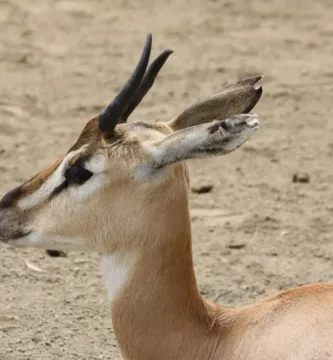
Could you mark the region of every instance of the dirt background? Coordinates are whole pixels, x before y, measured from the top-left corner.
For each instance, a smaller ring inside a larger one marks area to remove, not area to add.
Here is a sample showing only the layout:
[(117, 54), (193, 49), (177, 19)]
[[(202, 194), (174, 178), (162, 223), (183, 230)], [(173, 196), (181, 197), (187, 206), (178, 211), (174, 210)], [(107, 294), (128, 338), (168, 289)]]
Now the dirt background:
[[(221, 89), (225, 84), (250, 75), (264, 74), (264, 94), (256, 110), (260, 115), (261, 129), (247, 144), (227, 157), (190, 162), (192, 185), (212, 184), (214, 189), (208, 194), (191, 194), (195, 266), (201, 290), (206, 297), (227, 306), (246, 304), (278, 290), (313, 282), (333, 280), (333, 236), (333, 108), (333, 2), (329, 0), (249, 0), (237, 1), (167, 0), (163, 1), (51, 0), (0, 0), (0, 190), (2, 194), (26, 180), (65, 153), (75, 140), (86, 121), (97, 113), (112, 97), (133, 69), (148, 31), (154, 34), (153, 56), (168, 47), (175, 50), (148, 96), (135, 113), (137, 118), (168, 120), (192, 103)], [(2, 246), (0, 250), (0, 360), (97, 359), (119, 359), (111, 324), (106, 293), (100, 275), (98, 257), (87, 254), (70, 253), (67, 258), (49, 258), (43, 251), (10, 249)], [(310, 183), (292, 183), (293, 174), (299, 171), (310, 175)], [(37, 263), (45, 272), (39, 273), (26, 269), (24, 258)]]

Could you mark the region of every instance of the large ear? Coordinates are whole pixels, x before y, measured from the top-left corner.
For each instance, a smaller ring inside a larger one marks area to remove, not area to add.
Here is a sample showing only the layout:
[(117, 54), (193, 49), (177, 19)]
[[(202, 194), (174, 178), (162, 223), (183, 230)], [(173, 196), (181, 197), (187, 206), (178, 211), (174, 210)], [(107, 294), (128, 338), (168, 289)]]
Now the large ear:
[(259, 127), (259, 122), (256, 114), (240, 114), (221, 121), (216, 120), (210, 123), (198, 125), (179, 130), (172, 133), (162, 140), (152, 143), (145, 144), (148, 151), (152, 156), (153, 160), (153, 167), (160, 168), (166, 165), (191, 158), (199, 158), (207, 156), (226, 154), (241, 146)]
[(259, 100), (262, 94), (262, 87), (260, 86), (255, 87), (257, 82), (262, 79), (262, 75), (248, 79), (242, 80), (234, 84), (227, 86), (222, 92), (218, 93), (203, 101), (197, 103), (191, 106), (181, 113), (167, 124), (174, 130), (183, 129), (192, 126), (207, 123), (216, 120), (223, 120), (233, 115), (246, 113), (250, 112)]

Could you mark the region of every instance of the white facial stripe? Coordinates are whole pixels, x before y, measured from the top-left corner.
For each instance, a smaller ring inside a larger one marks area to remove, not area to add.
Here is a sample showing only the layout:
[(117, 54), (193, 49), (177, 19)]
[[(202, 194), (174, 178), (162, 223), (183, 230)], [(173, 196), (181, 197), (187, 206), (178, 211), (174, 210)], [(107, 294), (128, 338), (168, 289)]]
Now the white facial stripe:
[(130, 278), (131, 272), (133, 268), (133, 263), (127, 262), (122, 259), (119, 254), (116, 253), (112, 255), (103, 256), (101, 259), (101, 267), (103, 276), (108, 293), (110, 303), (117, 299), (117, 297), (122, 289), (126, 286), (126, 284)]
[(84, 151), (87, 146), (88, 145), (84, 145), (84, 146), (77, 150), (70, 153), (66, 156), (62, 162), (51, 176), (37, 191), (19, 201), (18, 205), (20, 209), (25, 210), (33, 207), (47, 200), (52, 193), (54, 189), (61, 185), (65, 179), (64, 176), (65, 169), (66, 169), (69, 162), (76, 156), (80, 153)]
[(93, 195), (98, 189), (102, 187), (105, 182), (106, 178), (105, 169), (105, 158), (103, 154), (99, 154), (94, 156), (84, 163), (85, 168), (93, 173), (93, 175), (88, 181), (81, 185), (77, 186), (73, 186), (69, 187), (69, 193), (72, 198), (75, 202), (80, 202), (87, 199)]
[(94, 174), (99, 174), (104, 172), (105, 170), (105, 156), (101, 154), (97, 154), (99, 155), (94, 156), (85, 162), (84, 165), (85, 168), (90, 171)]

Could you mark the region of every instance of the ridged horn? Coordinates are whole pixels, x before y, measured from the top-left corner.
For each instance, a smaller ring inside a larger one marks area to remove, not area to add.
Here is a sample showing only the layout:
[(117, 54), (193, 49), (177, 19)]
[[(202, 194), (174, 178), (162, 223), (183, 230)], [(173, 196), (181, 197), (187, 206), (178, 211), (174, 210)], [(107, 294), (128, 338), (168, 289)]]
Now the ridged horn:
[(153, 85), (156, 78), (159, 72), (165, 63), (168, 58), (173, 52), (173, 50), (166, 50), (160, 54), (151, 64), (148, 68), (138, 88), (122, 118), (119, 122), (126, 122), (129, 116), (140, 103), (144, 97)]
[(136, 68), (131, 76), (122, 88), (118, 94), (106, 108), (102, 112), (99, 117), (99, 127), (102, 132), (112, 132), (118, 123), (122, 118), (133, 98), (145, 74), (149, 61), (152, 43), (152, 34), (148, 33), (147, 37), (142, 53), (141, 57), (138, 63)]

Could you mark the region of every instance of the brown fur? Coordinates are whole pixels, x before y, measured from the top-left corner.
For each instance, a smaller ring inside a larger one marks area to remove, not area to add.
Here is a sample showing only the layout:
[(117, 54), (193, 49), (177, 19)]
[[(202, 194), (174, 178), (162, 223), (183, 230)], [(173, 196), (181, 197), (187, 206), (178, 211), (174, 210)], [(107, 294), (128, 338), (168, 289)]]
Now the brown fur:
[(101, 133), (98, 127), (98, 117), (96, 117), (88, 121), (88, 122), (84, 128), (75, 144), (69, 149), (68, 153), (79, 149), (82, 147), (87, 144), (95, 144), (99, 142), (100, 141)]
[[(91, 158), (98, 165), (97, 158), (106, 162), (95, 177), (95, 188), (85, 187), (92, 193), (86, 198), (71, 189), (32, 209), (25, 225), (33, 225), (32, 229), (37, 234), (32, 245), (28, 242), (24, 246), (85, 249), (97, 251), (108, 259), (112, 256), (126, 270), (121, 289), (110, 298), (111, 315), (118, 345), (125, 360), (321, 360), (333, 358), (333, 284), (316, 284), (286, 291), (253, 304), (236, 309), (224, 309), (203, 299), (198, 289), (193, 267), (188, 191), (189, 179), (187, 167), (181, 160), (191, 157), (227, 152), (225, 145), (231, 136), (220, 130), (221, 119), (242, 112), (247, 112), (261, 96), (261, 90), (252, 89), (259, 78), (252, 78), (228, 87), (225, 91), (189, 108), (168, 124), (133, 123), (119, 125), (114, 133), (102, 135), (98, 127), (98, 118), (91, 119), (70, 151), (78, 150), (77, 158)], [(8, 206), (0, 211), (0, 234), (3, 241), (7, 241), (10, 234), (20, 234), (23, 219), (18, 211)], [(59, 163), (57, 163), (27, 183), (25, 196), (46, 181)], [(15, 246), (24, 243), (24, 238), (10, 243)], [(237, 119), (248, 119), (239, 115)]]
[(54, 164), (39, 173), (22, 185), (12, 190), (8, 193), (2, 198), (0, 203), (0, 207), (3, 208), (15, 207), (19, 200), (31, 194), (39, 189), (48, 178), (52, 175), (59, 165), (63, 159), (58, 159)]
[(61, 163), (62, 159), (59, 159), (49, 167), (39, 173), (33, 178), (24, 185), (22, 187), (22, 192), (21, 196), (27, 196), (31, 194), (40, 188), (47, 179), (51, 176)]
[[(333, 355), (333, 284), (316, 284), (286, 291), (262, 300), (255, 304), (236, 309), (223, 309), (204, 300), (198, 291), (192, 264), (190, 222), (187, 202), (186, 181), (186, 168), (178, 168), (177, 194), (163, 188), (165, 205), (161, 206), (159, 202), (150, 203), (152, 210), (147, 234), (136, 249), (137, 260), (131, 280), (116, 301), (111, 304), (112, 319), (119, 346), (125, 359), (234, 360), (296, 360), (329, 359), (328, 354)], [(153, 239), (155, 246), (150, 245)], [(128, 242), (135, 242), (134, 238)]]

